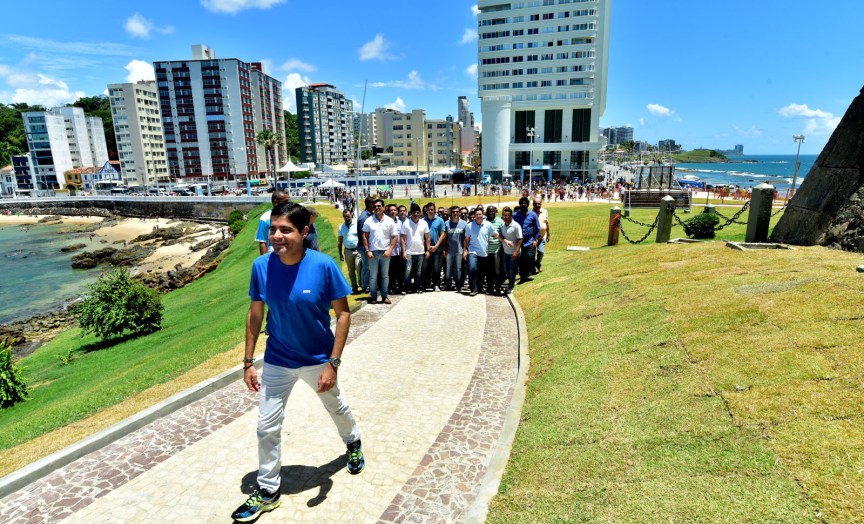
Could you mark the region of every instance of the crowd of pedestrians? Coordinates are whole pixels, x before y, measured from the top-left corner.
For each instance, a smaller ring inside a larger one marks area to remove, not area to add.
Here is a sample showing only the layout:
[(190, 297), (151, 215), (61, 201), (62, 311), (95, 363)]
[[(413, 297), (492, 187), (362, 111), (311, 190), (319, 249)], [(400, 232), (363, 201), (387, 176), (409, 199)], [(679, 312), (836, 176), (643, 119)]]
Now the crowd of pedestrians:
[(455, 291), (473, 296), (479, 293), (503, 294), (512, 292), (515, 285), (531, 281), (536, 273), (542, 271), (543, 252), (551, 237), (548, 215), (539, 196), (531, 200), (523, 195), (517, 208), (504, 207), (501, 212), (493, 205), (470, 208), (460, 206), (436, 207), (435, 202), (428, 202), (422, 208), (412, 201), (409, 205), (388, 204), (382, 199), (365, 198), (365, 208), (356, 218), (350, 210), (343, 211), (343, 223), (338, 230), (338, 248), (340, 259), (346, 263), (353, 293), (369, 293), (368, 302), (390, 304), (390, 295), (444, 291)]

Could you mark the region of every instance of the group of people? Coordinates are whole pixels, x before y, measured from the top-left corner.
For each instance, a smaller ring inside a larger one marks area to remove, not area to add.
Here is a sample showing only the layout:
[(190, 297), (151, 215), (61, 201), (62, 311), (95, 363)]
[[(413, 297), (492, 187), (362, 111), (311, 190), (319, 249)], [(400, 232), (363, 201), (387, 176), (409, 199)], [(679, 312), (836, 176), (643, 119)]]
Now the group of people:
[(520, 284), (532, 280), (532, 275), (542, 271), (542, 261), (545, 248), (551, 237), (548, 215), (539, 198), (522, 197), (517, 208), (504, 207), (499, 218), (497, 206), (479, 206), (469, 210), (466, 206), (438, 207), (432, 201), (421, 207), (412, 201), (409, 205), (386, 204), (384, 200), (368, 197), (364, 202), (365, 208), (356, 218), (350, 210), (343, 211), (343, 222), (338, 231), (338, 248), (340, 259), (346, 263), (353, 293), (369, 292), (369, 303), (390, 303), (389, 295), (441, 291), (466, 292), (472, 296), (482, 292), (489, 294), (502, 294), (512, 292), (518, 275)]

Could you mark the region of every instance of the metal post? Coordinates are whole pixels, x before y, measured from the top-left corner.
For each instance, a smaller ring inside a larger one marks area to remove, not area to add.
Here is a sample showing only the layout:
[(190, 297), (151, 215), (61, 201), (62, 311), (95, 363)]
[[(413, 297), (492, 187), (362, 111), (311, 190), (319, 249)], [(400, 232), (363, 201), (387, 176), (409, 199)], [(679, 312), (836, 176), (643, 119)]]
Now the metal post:
[(620, 231), (621, 209), (619, 206), (614, 206), (610, 211), (610, 220), (607, 241), (607, 246), (614, 246), (618, 244)]
[(668, 195), (661, 199), (661, 205), (658, 218), (656, 240), (657, 243), (665, 243), (669, 241), (671, 236), (671, 230), (673, 223), (673, 215), (675, 208), (675, 199)]
[[(793, 135), (793, 140), (798, 143), (793, 179), (792, 188), (792, 196), (794, 197), (795, 190), (797, 181), (798, 172), (800, 165), (799, 159), (800, 153), (801, 144), (805, 142), (805, 135), (800, 134), (798, 135)], [(789, 194), (788, 196), (788, 192), (786, 200), (788, 202)]]
[(764, 242), (768, 240), (768, 235), (771, 217), (774, 194), (775, 189), (773, 185), (763, 183), (753, 188), (748, 217), (747, 226), (745, 237), (745, 242)]

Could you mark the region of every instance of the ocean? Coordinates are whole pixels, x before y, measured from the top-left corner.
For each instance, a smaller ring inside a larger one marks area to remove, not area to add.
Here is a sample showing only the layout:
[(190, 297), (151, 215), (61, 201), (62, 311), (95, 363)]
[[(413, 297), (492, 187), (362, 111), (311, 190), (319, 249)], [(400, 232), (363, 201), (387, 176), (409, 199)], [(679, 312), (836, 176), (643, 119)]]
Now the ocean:
[(97, 249), (105, 246), (97, 241), (90, 242), (88, 233), (69, 232), (76, 226), (64, 225), (30, 224), (23, 230), (24, 226), (4, 224), (0, 226), (0, 308), (0, 324), (28, 318), (33, 315), (57, 309), (65, 303), (81, 296), (100, 273), (99, 269), (82, 270), (71, 268), (70, 259), (76, 253), (61, 253), (60, 248), (77, 243), (88, 244), (87, 250)]
[[(707, 184), (716, 185), (728, 184), (744, 187), (756, 186), (761, 183), (769, 183), (777, 188), (780, 194), (784, 194), (792, 185), (795, 163), (795, 154), (790, 155), (748, 155), (737, 157), (730, 157), (730, 162), (724, 163), (680, 163), (675, 166), (677, 176), (692, 175), (697, 176)], [(819, 155), (803, 155), (799, 157), (800, 164), (797, 183), (798, 188)]]

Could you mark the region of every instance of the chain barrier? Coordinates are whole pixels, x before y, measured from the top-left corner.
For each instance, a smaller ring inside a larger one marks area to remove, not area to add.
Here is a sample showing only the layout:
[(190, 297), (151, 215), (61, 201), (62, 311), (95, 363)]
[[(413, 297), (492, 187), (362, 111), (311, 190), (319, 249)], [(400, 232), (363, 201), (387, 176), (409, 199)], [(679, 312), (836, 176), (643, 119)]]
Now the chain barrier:
[[(651, 225), (643, 223), (631, 219), (622, 215), (623, 220), (620, 221), (619, 222), (619, 229), (621, 234), (629, 244), (638, 244), (642, 242), (648, 238), (657, 226), (659, 219), (659, 213)], [(624, 219), (629, 221), (635, 224), (642, 225), (649, 228), (645, 235), (640, 239), (636, 241), (631, 240), (624, 230), (623, 225)]]
[(738, 218), (750, 207), (751, 201), (747, 201), (741, 209), (730, 218), (727, 218), (722, 215), (719, 215), (728, 221), (722, 225), (715, 227), (714, 231), (719, 231), (731, 224), (734, 223), (746, 225), (746, 223), (737, 221)]
[(677, 212), (673, 212), (673, 216), (677, 223), (677, 224), (683, 228), (684, 228), (684, 223), (680, 217), (678, 216)]
[[(747, 225), (747, 223), (736, 220), (736, 217), (740, 216), (741, 212), (737, 214), (731, 219), (723, 214), (715, 208), (715, 212), (718, 216), (727, 221), (727, 223), (723, 227), (732, 223), (740, 225)], [(749, 201), (745, 204), (745, 208), (749, 205)]]
[(786, 209), (788, 205), (788, 203), (787, 203), (782, 206), (775, 212), (771, 215), (772, 218), (778, 215)]

